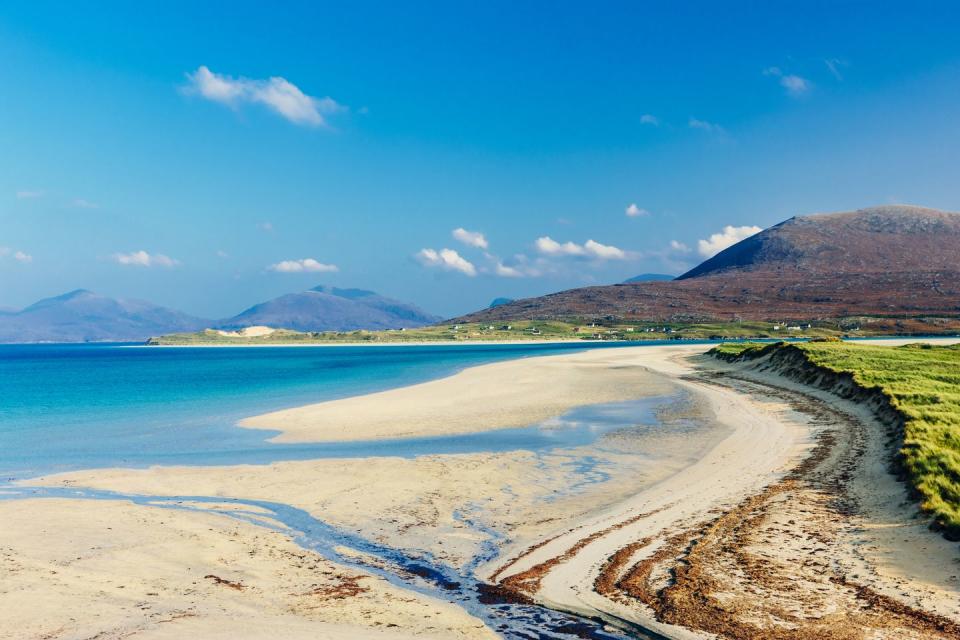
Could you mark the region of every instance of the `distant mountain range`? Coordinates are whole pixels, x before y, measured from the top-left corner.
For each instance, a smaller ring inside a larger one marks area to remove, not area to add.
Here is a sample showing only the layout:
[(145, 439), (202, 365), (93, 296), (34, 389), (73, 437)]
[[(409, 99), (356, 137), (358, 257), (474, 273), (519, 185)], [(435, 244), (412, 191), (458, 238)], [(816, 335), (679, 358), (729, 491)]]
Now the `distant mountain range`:
[(367, 290), (318, 287), (301, 293), (288, 294), (254, 306), (229, 319), (217, 324), (220, 329), (238, 329), (243, 327), (260, 325), (304, 331), (344, 331), (358, 329), (376, 330), (406, 327), (411, 328), (432, 324), (442, 319), (426, 312), (411, 304), (388, 298)]
[[(859, 316), (960, 318), (960, 214), (908, 206), (885, 206), (849, 212), (795, 217), (767, 229), (724, 250), (673, 280), (663, 274), (645, 274), (619, 285), (586, 287), (523, 300), (496, 299), (488, 308), (453, 320), (457, 322), (495, 322), (526, 319), (597, 318), (608, 316), (651, 321), (812, 320)], [(441, 319), (414, 306), (364, 290), (320, 287), (303, 292), (285, 295), (252, 307), (227, 320), (209, 321), (143, 301), (112, 299), (83, 289), (43, 300), (19, 311), (0, 310), (0, 342), (140, 341), (156, 335), (195, 331), (206, 328), (235, 329), (258, 325), (306, 331), (411, 328), (433, 324)]]
[(927, 316), (960, 317), (960, 214), (910, 206), (885, 206), (849, 212), (795, 217), (767, 229), (728, 248), (670, 282), (646, 282), (580, 288), (514, 302), (457, 318), (457, 322), (613, 316), (650, 321), (782, 320), (786, 318), (810, 320), (856, 316), (916, 317)]
[(115, 299), (84, 290), (76, 290), (59, 296), (44, 299), (20, 311), (0, 313), (0, 342), (76, 342), (99, 341), (141, 341), (152, 335), (174, 331), (194, 331), (210, 325), (208, 321), (144, 301)]
[(675, 280), (676, 276), (666, 274), (646, 273), (628, 279), (623, 282), (623, 284), (637, 283), (640, 282), (663, 281)]
[(131, 341), (143, 341), (150, 337), (173, 333), (197, 331), (206, 328), (236, 329), (258, 325), (307, 331), (402, 328), (412, 328), (435, 323), (442, 318), (427, 313), (413, 305), (381, 296), (371, 291), (318, 287), (305, 292), (285, 295), (252, 307), (229, 319), (221, 321), (202, 319), (144, 301), (115, 299), (84, 290), (77, 290), (63, 295), (42, 300), (20, 311), (0, 311), (0, 343)]

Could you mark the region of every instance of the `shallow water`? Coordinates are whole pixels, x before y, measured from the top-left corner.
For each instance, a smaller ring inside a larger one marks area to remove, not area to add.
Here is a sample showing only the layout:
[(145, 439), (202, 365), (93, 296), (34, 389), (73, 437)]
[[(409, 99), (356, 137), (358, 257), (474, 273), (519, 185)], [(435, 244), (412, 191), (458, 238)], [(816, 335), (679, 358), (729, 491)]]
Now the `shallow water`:
[[(414, 440), (401, 447), (390, 443), (356, 443), (333, 446), (281, 445), (266, 442), (273, 432), (238, 428), (234, 425), (242, 418), (279, 409), (402, 386), (450, 375), (468, 366), (509, 359), (584, 350), (581, 344), (503, 345), (303, 348), (166, 348), (107, 345), (0, 345), (0, 477), (26, 477), (76, 469), (159, 464), (207, 464), (256, 463), (327, 456), (410, 455), (533, 448), (575, 444), (557, 441), (557, 431), (502, 430), (493, 435)], [(567, 437), (584, 439), (588, 432), (563, 430)], [(589, 347), (623, 346), (622, 342)]]
[[(584, 345), (510, 345), (456, 347), (167, 349), (53, 345), (0, 347), (0, 474), (7, 480), (66, 470), (114, 466), (263, 464), (283, 460), (335, 457), (400, 456), (528, 450), (539, 452), (582, 450), (571, 459), (580, 481), (566, 488), (569, 493), (609, 480), (598, 448), (587, 448), (613, 432), (640, 432), (657, 424), (657, 411), (677, 400), (676, 396), (649, 397), (627, 402), (581, 407), (538, 425), (456, 436), (321, 444), (276, 444), (268, 442), (270, 431), (240, 429), (233, 425), (243, 417), (272, 410), (410, 384), (450, 374), (468, 366), (512, 358), (581, 350)], [(460, 569), (440, 561), (427, 552), (395, 549), (329, 525), (300, 509), (279, 503), (218, 497), (129, 495), (79, 488), (37, 488), (0, 482), (0, 500), (51, 497), (91, 500), (120, 499), (147, 506), (219, 513), (290, 534), (297, 543), (332, 561), (376, 573), (398, 585), (460, 605), (506, 638), (610, 640), (643, 636), (638, 629), (626, 635), (597, 623), (532, 605), (489, 600), (473, 574), (474, 568), (496, 557), (503, 534), (484, 525), (482, 515), (461, 511), (454, 516), (487, 539), (476, 555)], [(343, 548), (377, 559), (367, 564)]]

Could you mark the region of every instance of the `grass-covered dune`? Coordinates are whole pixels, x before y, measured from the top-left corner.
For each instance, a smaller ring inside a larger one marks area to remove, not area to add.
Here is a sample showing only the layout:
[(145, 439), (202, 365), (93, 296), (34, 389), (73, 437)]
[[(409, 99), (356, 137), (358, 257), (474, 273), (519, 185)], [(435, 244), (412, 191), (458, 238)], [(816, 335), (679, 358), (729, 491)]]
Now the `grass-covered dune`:
[(922, 508), (933, 516), (936, 525), (951, 539), (960, 539), (960, 345), (944, 346), (917, 344), (895, 347), (828, 341), (806, 343), (741, 344), (723, 344), (711, 350), (711, 354), (726, 360), (750, 360), (768, 357), (771, 364), (788, 363), (795, 377), (802, 374), (801, 370), (805, 364), (807, 377), (825, 387), (830, 382), (852, 382), (859, 390), (863, 399), (874, 397), (884, 402), (902, 424), (899, 452), (896, 463), (920, 498)]

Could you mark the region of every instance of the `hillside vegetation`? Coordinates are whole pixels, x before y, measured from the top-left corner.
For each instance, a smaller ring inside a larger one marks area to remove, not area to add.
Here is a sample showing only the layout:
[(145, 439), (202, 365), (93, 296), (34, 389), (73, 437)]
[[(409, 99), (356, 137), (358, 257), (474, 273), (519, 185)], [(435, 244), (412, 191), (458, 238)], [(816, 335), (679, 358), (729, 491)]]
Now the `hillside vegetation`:
[(812, 342), (799, 344), (726, 344), (716, 347), (711, 353), (724, 358), (751, 359), (775, 355), (776, 351), (793, 350), (801, 352), (810, 364), (834, 373), (849, 374), (858, 385), (866, 390), (876, 389), (885, 394), (891, 407), (904, 418), (903, 439), (897, 462), (920, 498), (922, 508), (933, 515), (937, 524), (952, 539), (960, 539), (960, 345), (942, 346), (919, 344), (891, 347), (834, 342)]
[[(150, 339), (150, 345), (248, 344), (374, 343), (465, 342), (588, 340), (620, 340), (709, 339), (796, 338), (847, 335), (837, 324), (792, 325), (756, 322), (710, 323), (659, 323), (606, 320), (533, 321), (523, 320), (514, 322), (490, 324), (482, 323), (448, 324), (399, 330), (302, 332), (279, 329), (267, 335), (244, 337), (213, 330), (165, 335)], [(858, 326), (855, 335), (873, 335), (882, 333), (865, 324), (866, 331)]]

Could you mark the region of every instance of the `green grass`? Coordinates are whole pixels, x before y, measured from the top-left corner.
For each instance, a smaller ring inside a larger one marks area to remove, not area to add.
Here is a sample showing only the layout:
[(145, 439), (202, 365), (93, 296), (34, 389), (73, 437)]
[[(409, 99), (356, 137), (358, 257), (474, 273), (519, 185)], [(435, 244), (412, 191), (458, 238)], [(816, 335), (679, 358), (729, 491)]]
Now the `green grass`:
[[(960, 537), (960, 346), (932, 346), (928, 344), (913, 344), (901, 347), (892, 347), (835, 342), (813, 342), (791, 345), (803, 350), (810, 362), (835, 372), (849, 372), (863, 388), (878, 387), (887, 394), (893, 407), (901, 412), (906, 421), (900, 461), (912, 486), (920, 496), (922, 508), (933, 515), (937, 523), (953, 538)], [(754, 344), (725, 344), (717, 347), (717, 353), (732, 355), (743, 353), (758, 355), (761, 349), (784, 348), (782, 344), (774, 347)]]
[(777, 323), (756, 321), (734, 322), (653, 322), (609, 317), (603, 318), (571, 318), (549, 321), (518, 320), (487, 323), (443, 324), (406, 330), (298, 332), (282, 329), (269, 336), (250, 338), (224, 336), (211, 330), (162, 336), (150, 339), (149, 344), (168, 345), (240, 344), (380, 343), (466, 341), (571, 340), (750, 339), (812, 338), (838, 336), (911, 335), (960, 335), (960, 319), (938, 318), (907, 318), (853, 317), (809, 322), (792, 320)]
[(216, 331), (208, 330), (190, 333), (172, 334), (151, 339), (150, 343), (160, 345), (251, 344), (363, 343), (386, 343), (464, 341), (577, 340), (741, 339), (746, 338), (809, 337), (839, 335), (843, 332), (835, 326), (815, 326), (799, 329), (762, 322), (698, 323), (658, 323), (635, 321), (609, 320), (519, 321), (488, 323), (446, 324), (406, 330), (299, 332), (282, 329), (268, 336), (249, 338), (225, 336)]

